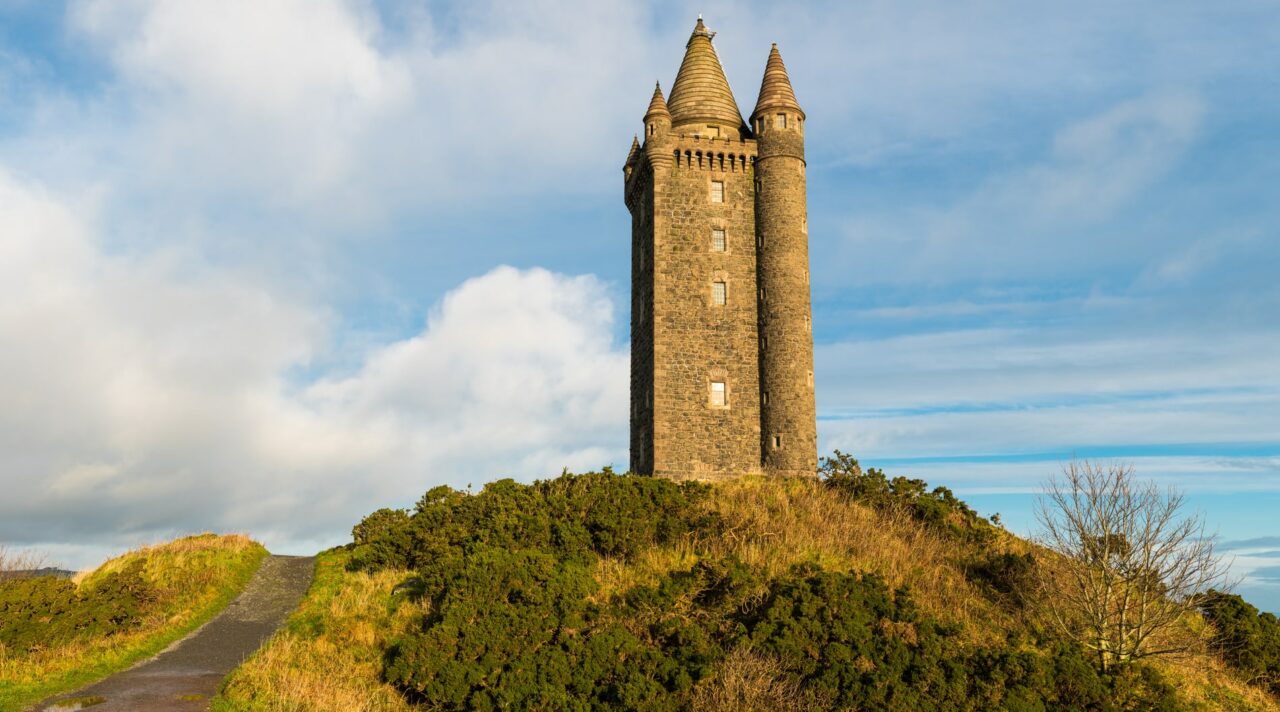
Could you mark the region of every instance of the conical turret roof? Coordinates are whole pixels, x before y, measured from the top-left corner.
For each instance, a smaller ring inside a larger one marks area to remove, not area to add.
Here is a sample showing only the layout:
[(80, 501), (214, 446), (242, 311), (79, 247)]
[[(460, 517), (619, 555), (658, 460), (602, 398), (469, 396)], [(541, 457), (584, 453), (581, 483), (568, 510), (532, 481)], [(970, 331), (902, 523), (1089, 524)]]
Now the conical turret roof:
[(660, 87), (660, 83), (655, 82), (655, 89), (649, 106), (644, 118), (647, 119), (654, 115), (670, 115), (667, 104), (664, 98)]
[(699, 122), (724, 124), (735, 128), (745, 126), (720, 62), (711, 41), (713, 33), (707, 30), (700, 16), (686, 48), (686, 52), (672, 88), (668, 105), (674, 125)]
[(803, 117), (805, 113), (801, 109), (796, 98), (786, 70), (775, 42), (772, 47), (767, 61), (758, 101), (752, 115), (753, 119), (764, 110), (782, 108), (797, 111)]
[(640, 145), (638, 141), (638, 137), (633, 135), (633, 142), (630, 148), (624, 165), (631, 163), (640, 150)]

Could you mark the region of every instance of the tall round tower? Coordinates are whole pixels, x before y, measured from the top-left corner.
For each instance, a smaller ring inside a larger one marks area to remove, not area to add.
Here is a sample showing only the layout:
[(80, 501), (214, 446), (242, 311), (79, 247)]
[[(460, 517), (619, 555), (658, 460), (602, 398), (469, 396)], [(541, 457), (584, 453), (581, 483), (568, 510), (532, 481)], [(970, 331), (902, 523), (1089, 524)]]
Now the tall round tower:
[(762, 464), (767, 473), (814, 476), (817, 466), (816, 418), (813, 373), (813, 346), (810, 297), (804, 145), (804, 114), (797, 101), (776, 43), (770, 51), (757, 104), (751, 116), (751, 127), (758, 141), (758, 154), (755, 165), (760, 361)]

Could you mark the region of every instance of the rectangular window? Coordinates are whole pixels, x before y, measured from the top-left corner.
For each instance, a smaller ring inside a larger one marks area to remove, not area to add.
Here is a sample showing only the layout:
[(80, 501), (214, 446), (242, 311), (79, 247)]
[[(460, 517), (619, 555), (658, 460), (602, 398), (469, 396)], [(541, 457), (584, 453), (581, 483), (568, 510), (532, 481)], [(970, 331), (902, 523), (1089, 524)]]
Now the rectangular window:
[(727, 286), (725, 282), (718, 281), (712, 283), (712, 300), (714, 305), (721, 306), (725, 305), (727, 301)]
[(780, 435), (772, 435), (772, 445), (774, 449), (780, 448), (782, 443), (782, 439)]
[(767, 406), (769, 403), (769, 395), (767, 391), (762, 394), (762, 398), (763, 404)]
[(726, 387), (724, 382), (711, 382), (710, 387), (710, 402), (712, 406), (723, 406), (727, 405)]
[(726, 245), (725, 230), (716, 228), (712, 230), (712, 250), (718, 252), (724, 252), (726, 249)]
[(724, 183), (721, 181), (713, 181), (711, 184), (711, 202), (716, 203), (724, 203)]
[(786, 128), (787, 123), (786, 122), (787, 118), (785, 113), (778, 113), (776, 117), (775, 125), (780, 128)]

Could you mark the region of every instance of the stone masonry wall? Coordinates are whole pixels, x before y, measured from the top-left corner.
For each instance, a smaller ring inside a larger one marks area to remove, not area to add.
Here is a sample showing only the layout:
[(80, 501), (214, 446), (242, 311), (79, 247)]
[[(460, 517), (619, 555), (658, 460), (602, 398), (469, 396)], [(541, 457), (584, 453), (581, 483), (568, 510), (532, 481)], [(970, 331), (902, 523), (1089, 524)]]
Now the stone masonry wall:
[(813, 372), (813, 344), (810, 297), (803, 123), (797, 112), (772, 112), (756, 120), (758, 140), (756, 220), (759, 237), (759, 332), (761, 337), (760, 366), (762, 385), (762, 420), (761, 429), (764, 470), (775, 474), (815, 476), (817, 465), (816, 421)]
[(645, 160), (638, 163), (629, 185), (628, 204), (632, 212), (632, 271), (631, 338), (630, 471), (652, 475), (653, 459), (653, 414), (652, 405), (653, 383), (653, 229), (653, 171)]
[[(760, 471), (760, 434), (755, 227), (754, 141), (688, 137), (678, 137), (669, 143), (672, 157), (668, 169), (655, 172), (652, 190), (654, 213), (652, 295), (653, 400), (652, 421), (652, 473), (663, 476), (711, 479)], [(726, 383), (727, 405), (711, 405), (711, 382)], [(712, 286), (717, 280), (726, 284), (726, 305), (713, 305)], [(722, 252), (713, 250), (712, 230), (724, 229), (727, 248)], [(712, 202), (712, 181), (724, 183), (724, 203)]]

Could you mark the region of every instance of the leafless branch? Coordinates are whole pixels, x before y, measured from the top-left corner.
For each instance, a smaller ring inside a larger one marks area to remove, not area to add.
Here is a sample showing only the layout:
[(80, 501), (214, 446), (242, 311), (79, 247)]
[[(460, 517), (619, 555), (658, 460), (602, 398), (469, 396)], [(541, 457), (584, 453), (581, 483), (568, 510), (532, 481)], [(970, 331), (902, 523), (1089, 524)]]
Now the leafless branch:
[(1194, 611), (1197, 596), (1212, 588), (1228, 588), (1227, 565), (1215, 554), (1216, 537), (1207, 535), (1202, 518), (1184, 514), (1185, 496), (1173, 489), (1162, 490), (1153, 482), (1135, 481), (1132, 468), (1125, 465), (1104, 466), (1086, 461), (1067, 464), (1061, 475), (1048, 480), (1035, 511), (1041, 527), (1040, 543), (1061, 555), (1057, 575), (1045, 581), (1048, 619), (1063, 633), (1094, 653), (1102, 669), (1145, 657), (1186, 652), (1195, 642), (1172, 635), (1180, 622)]

